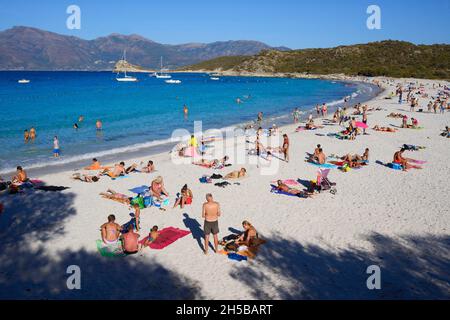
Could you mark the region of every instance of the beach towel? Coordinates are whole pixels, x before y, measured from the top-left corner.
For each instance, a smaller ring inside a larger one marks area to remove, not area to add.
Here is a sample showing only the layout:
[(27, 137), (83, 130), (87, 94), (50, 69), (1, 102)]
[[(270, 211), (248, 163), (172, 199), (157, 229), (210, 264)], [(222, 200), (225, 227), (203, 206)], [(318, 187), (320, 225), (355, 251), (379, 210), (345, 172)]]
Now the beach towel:
[(311, 162), (306, 162), (310, 165), (311, 165), (321, 168), (329, 169), (333, 169), (337, 168), (337, 166), (333, 164), (330, 163), (320, 164), (315, 163)]
[[(283, 183), (289, 186), (299, 186), (300, 184), (297, 180), (291, 179), (285, 179), (287, 180), (282, 180)], [(277, 183), (277, 181), (272, 181), (272, 183)]]
[(188, 148), (184, 151), (184, 155), (185, 157), (189, 157), (196, 158), (201, 156), (197, 153), (197, 152), (196, 148), (192, 146)]
[(417, 160), (408, 158), (408, 160), (407, 158), (408, 162), (418, 164), (426, 164), (427, 162), (428, 161)]
[(121, 247), (121, 242), (119, 241), (114, 245), (105, 245), (102, 240), (96, 240), (96, 244), (98, 252), (104, 257), (124, 257), (125, 255)]
[(239, 261), (239, 262), (242, 261), (247, 261), (248, 259), (247, 257), (236, 253), (229, 253), (228, 256), (229, 259)]
[(271, 185), (271, 189), (272, 188), (270, 192), (275, 194), (284, 195), (292, 197), (302, 198), (306, 198), (306, 197), (300, 194), (301, 195), (296, 195), (286, 192), (283, 191), (278, 189), (275, 185)]
[(136, 194), (144, 194), (149, 191), (149, 186), (144, 185), (140, 186), (139, 186), (128, 190)]
[[(161, 230), (157, 239), (152, 243), (148, 246), (152, 249), (160, 250), (168, 246), (179, 239), (191, 233), (192, 232), (172, 227), (168, 227)], [(148, 238), (148, 236), (138, 242), (142, 245)]]
[(111, 177), (112, 180), (117, 180), (124, 179), (128, 177), (128, 175), (121, 175), (117, 177)]

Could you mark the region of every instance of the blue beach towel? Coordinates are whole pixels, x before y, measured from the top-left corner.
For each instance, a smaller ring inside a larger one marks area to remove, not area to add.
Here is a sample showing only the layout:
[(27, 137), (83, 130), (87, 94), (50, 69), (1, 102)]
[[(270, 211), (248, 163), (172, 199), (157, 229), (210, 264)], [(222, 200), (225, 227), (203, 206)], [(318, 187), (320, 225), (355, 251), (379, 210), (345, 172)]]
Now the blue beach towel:
[(338, 168), (338, 166), (331, 164), (327, 163), (323, 164), (311, 163), (313, 162), (306, 162), (310, 165), (312, 165), (320, 168), (329, 169), (333, 169)]
[(128, 177), (128, 175), (123, 175), (113, 178), (110, 179), (115, 180), (124, 179)]
[(242, 261), (247, 261), (247, 257), (245, 256), (240, 255), (236, 253), (229, 253), (228, 256), (229, 259), (239, 261), (239, 262)]
[(149, 192), (149, 186), (143, 185), (138, 187), (136, 187), (128, 190), (130, 191), (137, 194), (145, 194), (148, 190)]

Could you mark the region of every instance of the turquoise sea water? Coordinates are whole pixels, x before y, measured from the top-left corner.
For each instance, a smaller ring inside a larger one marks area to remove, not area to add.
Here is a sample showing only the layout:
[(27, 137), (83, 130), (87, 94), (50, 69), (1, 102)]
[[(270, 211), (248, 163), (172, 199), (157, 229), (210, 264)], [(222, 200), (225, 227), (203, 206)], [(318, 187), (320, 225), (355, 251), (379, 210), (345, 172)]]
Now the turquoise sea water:
[[(1, 114), (0, 139), (0, 173), (9, 171), (18, 165), (34, 168), (73, 162), (98, 156), (116, 155), (122, 152), (139, 149), (166, 143), (175, 129), (182, 128), (193, 131), (193, 121), (202, 121), (203, 129), (220, 128), (252, 121), (260, 110), (272, 122), (288, 121), (289, 115), (296, 106), (306, 111), (318, 103), (340, 101), (346, 96), (362, 99), (374, 93), (374, 89), (363, 85), (317, 80), (245, 77), (221, 77), (219, 81), (212, 81), (207, 74), (173, 74), (173, 78), (181, 80), (181, 84), (166, 84), (163, 79), (157, 79), (144, 74), (136, 74), (140, 81), (136, 83), (120, 83), (115, 80), (115, 74), (108, 72), (0, 72), (0, 110)], [(52, 142), (55, 135), (59, 137), (63, 157), (56, 160), (52, 158)], [(23, 131), (35, 126), (38, 136), (34, 143), (23, 143)], [(102, 134), (95, 131), (95, 122), (99, 118), (103, 123)], [(76, 131), (73, 127), (81, 114), (85, 119)], [(184, 103), (189, 107), (189, 117), (185, 119), (182, 112)], [(17, 84), (18, 79), (30, 79), (30, 84)], [(243, 103), (237, 105), (236, 98), (242, 99)]]

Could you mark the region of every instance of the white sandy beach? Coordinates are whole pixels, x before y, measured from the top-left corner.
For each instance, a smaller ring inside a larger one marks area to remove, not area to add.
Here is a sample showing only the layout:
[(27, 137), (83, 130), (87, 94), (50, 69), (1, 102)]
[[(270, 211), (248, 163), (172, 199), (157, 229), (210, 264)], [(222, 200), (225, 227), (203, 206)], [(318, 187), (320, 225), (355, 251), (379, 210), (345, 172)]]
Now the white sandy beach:
[[(108, 178), (90, 184), (71, 180), (72, 171), (37, 177), (50, 185), (71, 187), (61, 192), (34, 191), (15, 195), (0, 195), (5, 210), (0, 216), (1, 239), (0, 249), (0, 298), (75, 299), (91, 298), (194, 299), (351, 299), (450, 298), (450, 165), (450, 140), (439, 136), (445, 126), (450, 124), (450, 112), (446, 111), (444, 115), (428, 113), (426, 106), (431, 98), (420, 98), (420, 105), (425, 112), (410, 113), (408, 103), (398, 104), (398, 98), (385, 99), (395, 88), (394, 82), (407, 84), (411, 79), (391, 80), (391, 84), (384, 83), (386, 91), (368, 103), (369, 107), (381, 107), (383, 111), (370, 111), (368, 117), (368, 126), (401, 126), (401, 120), (386, 117), (390, 112), (403, 113), (418, 119), (422, 130), (400, 129), (395, 133), (377, 132), (368, 128), (369, 135), (359, 135), (355, 141), (339, 140), (325, 134), (343, 130), (337, 125), (327, 125), (320, 130), (295, 133), (296, 124), (280, 128), (290, 139), (290, 163), (274, 160), (280, 166), (275, 175), (260, 175), (260, 168), (253, 164), (237, 165), (216, 172), (190, 164), (180, 165), (173, 164), (168, 153), (139, 159), (124, 159), (126, 164), (154, 161), (158, 172), (149, 174), (135, 173), (124, 179), (113, 181)], [(109, 189), (131, 195), (130, 188), (148, 184), (158, 175), (162, 175), (172, 200), (186, 182), (194, 193), (194, 204), (183, 209), (169, 209), (164, 212), (152, 207), (141, 211), (141, 237), (146, 236), (153, 225), (158, 225), (160, 229), (171, 226), (194, 232), (162, 250), (145, 249), (137, 255), (123, 258), (105, 258), (98, 253), (95, 242), (100, 236), (99, 228), (110, 214), (115, 214), (118, 224), (128, 222), (130, 210), (125, 205), (101, 198), (98, 193)], [(337, 183), (337, 195), (324, 192), (307, 200), (270, 193), (270, 182), (279, 179), (315, 180), (317, 168), (304, 162), (306, 152), (312, 152), (317, 144), (321, 144), (326, 154), (362, 154), (366, 147), (370, 148), (370, 165), (345, 173), (337, 169), (330, 172), (330, 180)], [(241, 222), (246, 219), (253, 223), (262, 238), (267, 240), (254, 260), (238, 262), (211, 251), (206, 257), (198, 243), (203, 242), (201, 208), (208, 191), (221, 205), (220, 238), (231, 233), (228, 228), (241, 230)], [(426, 146), (424, 150), (405, 153), (408, 157), (427, 161), (422, 170), (398, 171), (376, 164), (376, 160), (391, 162), (393, 155), (404, 144)], [(219, 173), (223, 175), (242, 166), (247, 168), (249, 176), (236, 184), (223, 189), (210, 184), (201, 184), (198, 179), (205, 174)], [(371, 291), (366, 288), (367, 267), (375, 264), (381, 267), (382, 289)], [(66, 268), (70, 265), (81, 266), (81, 290), (68, 290), (66, 286)], [(447, 83), (431, 80), (416, 80), (424, 84), (428, 95), (435, 96), (438, 90), (431, 87), (433, 83)]]

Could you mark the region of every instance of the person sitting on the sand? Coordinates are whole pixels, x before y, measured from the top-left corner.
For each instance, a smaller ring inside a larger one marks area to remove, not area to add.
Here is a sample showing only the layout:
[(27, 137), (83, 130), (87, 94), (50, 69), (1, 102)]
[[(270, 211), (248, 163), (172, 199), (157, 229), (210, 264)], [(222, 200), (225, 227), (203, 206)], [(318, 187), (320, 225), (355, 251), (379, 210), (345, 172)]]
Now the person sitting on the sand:
[(155, 172), (155, 167), (153, 161), (149, 160), (146, 166), (142, 168), (142, 172), (149, 173), (153, 172), (154, 170)]
[(142, 244), (141, 248), (143, 248), (147, 247), (152, 243), (159, 237), (158, 226), (154, 225), (150, 231), (149, 235)]
[(103, 224), (100, 228), (101, 230), (101, 235), (103, 243), (107, 245), (112, 245), (117, 244), (120, 234), (121, 227), (119, 224), (115, 223), (115, 216), (113, 215), (109, 215), (108, 218), (108, 222)]
[(309, 197), (309, 196), (306, 192), (293, 188), (290, 187), (284, 183), (283, 182), (282, 180), (278, 180), (277, 183), (276, 189), (279, 191), (281, 191), (289, 194), (298, 196), (299, 197)]
[(127, 230), (129, 231), (121, 235), (123, 252), (128, 255), (137, 253), (139, 250), (139, 245), (138, 240), (140, 236), (139, 234), (134, 232), (133, 224), (129, 224)]
[(369, 148), (366, 148), (362, 156), (361, 155), (361, 160), (364, 161), (369, 161)]
[(327, 158), (323, 151), (323, 149), (319, 146), (321, 145), (317, 145), (317, 147), (315, 150), (313, 156), (312, 154), (308, 161), (312, 163), (319, 164), (325, 164)]
[(415, 118), (411, 118), (412, 124), (411, 128), (412, 127), (413, 128), (417, 128), (419, 127), (419, 123), (417, 119)]
[(313, 119), (311, 119), (313, 118), (309, 119), (305, 126), (306, 130), (313, 130), (318, 128), (315, 124)]
[(93, 159), (92, 160), (92, 164), (90, 166), (83, 168), (86, 170), (98, 170), (102, 169), (101, 166), (100, 162), (95, 158)]
[(404, 128), (408, 128), (408, 124), (407, 123), (408, 117), (405, 115), (403, 115), (402, 120), (402, 126), (400, 127)]
[(89, 175), (77, 173), (75, 173), (72, 175), (72, 179), (77, 180), (81, 180), (79, 181), (90, 183), (94, 182), (98, 182), (100, 180), (100, 176), (98, 175)]
[(393, 128), (387, 127), (381, 127), (377, 125), (376, 124), (373, 128), (373, 130), (377, 131), (388, 132), (395, 132), (398, 130)]
[(185, 205), (189, 205), (192, 204), (193, 197), (193, 193), (192, 192), (188, 187), (186, 183), (181, 189), (179, 197), (177, 198), (173, 207), (174, 208), (180, 205), (180, 208), (183, 209)]
[(409, 169), (413, 167), (408, 163), (407, 159), (403, 157), (403, 152), (407, 149), (403, 148), (399, 151), (395, 152), (393, 159), (393, 163), (399, 164), (402, 166), (403, 170), (403, 171), (407, 171)]
[(119, 164), (115, 164), (114, 169), (112, 170), (108, 168), (104, 170), (101, 174), (102, 175), (107, 175), (112, 178), (116, 178), (122, 175), (126, 175), (125, 164), (124, 162), (120, 162)]
[(112, 200), (129, 205), (130, 205), (131, 200), (132, 199), (124, 194), (115, 192), (114, 190), (109, 189), (105, 192), (100, 193), (100, 195), (104, 198)]
[(26, 182), (30, 179), (28, 179), (26, 171), (20, 166), (17, 166), (16, 175), (12, 177), (11, 182), (14, 184), (21, 184)]
[(227, 174), (224, 178), (225, 180), (232, 179), (238, 179), (242, 178), (246, 176), (246, 172), (247, 172), (245, 168), (242, 168), (238, 171), (234, 171)]
[(245, 231), (244, 232), (241, 236), (234, 241), (238, 245), (244, 245), (248, 247), (252, 247), (254, 240), (258, 239), (258, 234), (255, 228), (249, 221), (245, 220), (241, 223)]
[(154, 198), (155, 196), (158, 200), (162, 200), (162, 195), (164, 195), (168, 197), (169, 195), (164, 186), (164, 182), (162, 177), (161, 176), (157, 176), (151, 183), (150, 189), (150, 193)]

